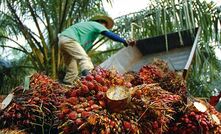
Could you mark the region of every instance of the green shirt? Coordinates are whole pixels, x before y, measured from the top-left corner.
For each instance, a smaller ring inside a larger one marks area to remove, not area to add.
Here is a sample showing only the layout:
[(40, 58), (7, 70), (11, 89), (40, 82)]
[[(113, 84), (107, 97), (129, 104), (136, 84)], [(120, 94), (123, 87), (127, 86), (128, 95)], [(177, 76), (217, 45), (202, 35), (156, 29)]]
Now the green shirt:
[(93, 21), (87, 21), (89, 22), (85, 22), (77, 23), (71, 26), (62, 32), (61, 35), (71, 38), (75, 40), (80, 43), (83, 48), (87, 51), (88, 49), (92, 47), (93, 43), (99, 35), (101, 32), (105, 31), (109, 31), (105, 26), (97, 22)]

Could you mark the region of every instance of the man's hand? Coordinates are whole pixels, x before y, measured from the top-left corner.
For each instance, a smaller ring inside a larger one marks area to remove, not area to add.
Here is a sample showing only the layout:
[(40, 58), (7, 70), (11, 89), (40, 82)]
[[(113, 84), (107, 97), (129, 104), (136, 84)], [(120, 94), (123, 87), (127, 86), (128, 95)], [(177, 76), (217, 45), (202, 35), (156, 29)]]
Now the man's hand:
[(130, 39), (126, 40), (126, 41), (128, 45), (128, 46), (132, 46), (132, 47), (136, 45), (136, 40)]

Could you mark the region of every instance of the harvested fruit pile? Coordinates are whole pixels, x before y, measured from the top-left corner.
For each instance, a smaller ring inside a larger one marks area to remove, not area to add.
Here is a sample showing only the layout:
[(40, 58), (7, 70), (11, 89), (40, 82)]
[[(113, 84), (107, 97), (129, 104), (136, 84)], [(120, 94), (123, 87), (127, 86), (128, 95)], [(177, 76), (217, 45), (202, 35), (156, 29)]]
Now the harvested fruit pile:
[(220, 134), (221, 132), (220, 119), (220, 113), (219, 113), (212, 107), (201, 100), (197, 100), (197, 101), (189, 103), (189, 106), (187, 106), (187, 109), (184, 114), (183, 114), (178, 118), (170, 124), (170, 128), (168, 132), (168, 134), (176, 134), (180, 133), (189, 134), (189, 133), (194, 134), (200, 133), (205, 134), (211, 134), (209, 133), (216, 134)]
[(0, 127), (2, 128), (17, 127), (21, 129), (27, 129), (25, 130), (29, 132), (40, 133), (44, 133), (53, 132), (57, 130), (56, 125), (57, 127), (58, 121), (57, 117), (55, 113), (58, 109), (59, 104), (63, 101), (65, 90), (60, 84), (55, 82), (51, 79), (50, 79), (45, 75), (37, 74), (36, 72), (31, 78), (30, 85), (30, 89), (28, 90), (24, 90), (24, 88), (20, 86), (15, 88), (13, 91), (15, 97), (13, 99), (11, 103), (7, 108), (2, 111), (0, 111)]
[(157, 60), (151, 64), (143, 66), (139, 72), (128, 72), (124, 74), (120, 74), (115, 70), (108, 70), (97, 67), (88, 75), (77, 80), (74, 87), (71, 88), (65, 87), (41, 74), (34, 74), (31, 78), (30, 89), (25, 91), (23, 87), (18, 87), (13, 90), (15, 96), (9, 106), (0, 112), (0, 128), (8, 128), (15, 127), (27, 132), (40, 133), (82, 133), (86, 134), (90, 133), (97, 134), (120, 133), (171, 134), (189, 133), (193, 134), (204, 133), (220, 133), (220, 125), (221, 115), (210, 105), (205, 102), (201, 103), (201, 101), (193, 99), (187, 102), (186, 91), (186, 85), (181, 76), (169, 70), (165, 61)]

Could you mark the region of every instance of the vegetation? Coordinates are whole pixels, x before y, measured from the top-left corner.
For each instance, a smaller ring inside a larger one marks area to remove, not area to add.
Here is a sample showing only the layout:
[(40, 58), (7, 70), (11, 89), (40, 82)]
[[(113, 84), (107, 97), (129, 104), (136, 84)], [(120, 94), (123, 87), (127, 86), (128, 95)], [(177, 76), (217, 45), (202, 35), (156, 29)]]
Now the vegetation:
[(33, 67), (31, 66), (30, 62), (27, 61), (25, 57), (24, 57), (17, 61), (13, 61), (9, 62), (2, 60), (0, 60), (0, 77), (0, 94), (8, 94), (9, 91), (13, 88), (19, 85), (22, 85), (24, 81), (25, 76), (29, 75), (30, 72), (33, 71)]

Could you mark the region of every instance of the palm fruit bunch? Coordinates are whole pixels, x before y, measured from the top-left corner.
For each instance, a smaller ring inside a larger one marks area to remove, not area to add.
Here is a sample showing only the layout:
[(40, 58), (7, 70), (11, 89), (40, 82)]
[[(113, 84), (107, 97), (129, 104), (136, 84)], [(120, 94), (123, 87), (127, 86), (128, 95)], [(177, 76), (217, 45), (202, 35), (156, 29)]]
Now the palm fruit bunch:
[(220, 123), (221, 117), (220, 119), (221, 114), (216, 111), (213, 106), (211, 106), (207, 103), (205, 101), (199, 100), (193, 100), (189, 102), (188, 103), (188, 104), (185, 112), (180, 116), (176, 118), (174, 122), (171, 122), (169, 131), (166, 133), (171, 134), (179, 134), (177, 133), (184, 134), (200, 134), (198, 133), (207, 134), (220, 134)]
[(135, 111), (136, 115), (138, 115), (139, 119), (140, 128), (142, 133), (146, 133), (148, 134), (155, 133), (160, 134), (167, 131), (168, 130), (168, 126), (167, 126), (171, 121), (177, 110), (173, 108), (173, 106), (179, 104), (181, 107), (184, 106), (182, 102), (182, 98), (178, 95), (176, 95), (164, 90), (157, 84), (142, 84), (144, 85), (140, 85), (133, 88), (131, 102)]
[(162, 80), (163, 75), (163, 71), (159, 68), (153, 64), (149, 65), (145, 65), (139, 70), (139, 74), (140, 78), (144, 81), (142, 82), (148, 84), (154, 83), (158, 83), (161, 78)]
[(156, 58), (155, 58), (151, 64), (145, 65), (142, 67), (141, 68), (138, 73), (140, 78), (144, 81), (142, 82), (148, 84), (154, 83), (158, 83), (164, 76), (166, 74), (169, 72), (170, 72), (168, 64), (163, 60)]
[(170, 71), (169, 68), (168, 64), (164, 61), (160, 59), (154, 59), (153, 63), (148, 65), (144, 65), (139, 71), (139, 77), (142, 79), (143, 83), (149, 84), (154, 83), (159, 83), (162, 89), (166, 90), (175, 94), (181, 95), (184, 98), (186, 98), (186, 85), (185, 81), (182, 76), (177, 73), (173, 71)]
[(9, 128), (15, 126), (19, 128), (20, 129), (24, 129), (28, 132), (41, 133), (57, 132), (57, 127), (58, 119), (56, 115), (55, 116), (55, 111), (57, 111), (58, 107), (63, 100), (65, 89), (58, 83), (49, 78), (45, 75), (37, 73), (30, 78), (30, 85), (29, 90), (24, 90), (24, 86), (19, 86), (14, 89), (13, 91), (14, 97), (12, 101), (8, 107), (1, 111), (0, 122), (0, 127), (3, 128)]
[(126, 81), (130, 82), (133, 87), (139, 85), (140, 85), (144, 83), (143, 79), (139, 76), (139, 74), (133, 71), (128, 71), (130, 72), (127, 72), (123, 74), (125, 81)]
[(159, 81), (161, 87), (166, 90), (175, 94), (177, 94), (183, 96), (185, 99), (186, 95), (186, 84), (183, 78), (175, 72), (170, 71), (163, 76), (165, 77), (162, 77)]

